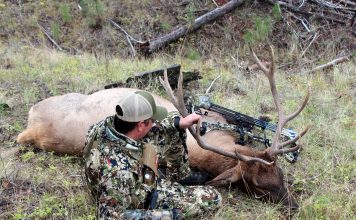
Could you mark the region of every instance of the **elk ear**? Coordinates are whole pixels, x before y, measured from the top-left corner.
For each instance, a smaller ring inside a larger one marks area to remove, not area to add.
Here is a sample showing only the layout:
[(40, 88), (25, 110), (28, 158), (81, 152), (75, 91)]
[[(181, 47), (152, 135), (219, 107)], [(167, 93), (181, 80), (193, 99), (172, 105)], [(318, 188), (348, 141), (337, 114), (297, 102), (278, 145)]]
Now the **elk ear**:
[(265, 160), (273, 162), (274, 161), (276, 161), (276, 157), (272, 155), (272, 148), (268, 148), (264, 151), (262, 151), (262, 155), (259, 157), (265, 159)]
[(256, 178), (256, 176), (252, 178), (252, 181), (255, 186), (259, 186), (259, 184)]
[(240, 166), (238, 165), (234, 167), (225, 171), (213, 179), (213, 180), (206, 182), (206, 185), (221, 186), (227, 185), (233, 183), (234, 183), (241, 179), (242, 176)]

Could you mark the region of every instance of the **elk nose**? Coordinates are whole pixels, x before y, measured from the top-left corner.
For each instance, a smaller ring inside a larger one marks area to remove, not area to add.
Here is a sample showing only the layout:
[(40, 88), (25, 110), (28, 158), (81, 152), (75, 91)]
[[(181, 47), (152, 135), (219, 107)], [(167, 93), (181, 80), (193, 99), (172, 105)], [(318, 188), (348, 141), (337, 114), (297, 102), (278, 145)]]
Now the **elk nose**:
[(296, 201), (293, 197), (289, 196), (285, 197), (283, 200), (283, 204), (291, 210), (297, 210), (299, 207), (298, 203)]
[(290, 209), (293, 210), (297, 210), (299, 207), (300, 206), (296, 203), (294, 203), (290, 205)]

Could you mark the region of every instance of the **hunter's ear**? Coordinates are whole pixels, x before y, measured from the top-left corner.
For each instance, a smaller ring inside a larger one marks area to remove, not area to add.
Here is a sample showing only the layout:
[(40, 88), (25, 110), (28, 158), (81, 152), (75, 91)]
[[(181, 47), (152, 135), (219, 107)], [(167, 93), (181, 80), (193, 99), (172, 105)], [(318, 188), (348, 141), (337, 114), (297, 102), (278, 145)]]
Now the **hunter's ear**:
[(137, 128), (139, 132), (143, 131), (143, 130), (145, 126), (145, 122), (144, 121), (140, 121), (136, 124), (136, 128)]

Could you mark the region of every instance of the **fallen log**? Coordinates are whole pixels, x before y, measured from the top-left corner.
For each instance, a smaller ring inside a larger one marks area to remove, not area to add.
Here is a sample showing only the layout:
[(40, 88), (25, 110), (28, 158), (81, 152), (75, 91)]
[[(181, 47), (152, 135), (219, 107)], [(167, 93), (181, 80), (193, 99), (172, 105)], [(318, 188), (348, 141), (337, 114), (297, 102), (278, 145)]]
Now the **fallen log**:
[[(157, 80), (158, 83), (158, 77), (163, 77), (164, 73), (164, 68), (160, 68), (162, 69), (151, 70), (153, 71), (147, 71), (140, 73), (138, 73), (134, 74), (134, 77), (130, 77), (125, 81), (127, 82), (118, 82), (107, 85), (103, 88), (107, 89), (121, 87), (132, 87), (144, 89), (146, 87), (147, 87), (152, 80)], [(180, 71), (181, 67), (179, 64), (175, 64), (168, 67), (167, 68), (167, 74), (170, 80), (170, 84), (172, 88), (177, 88), (177, 85)], [(183, 72), (184, 79), (183, 82), (185, 85), (192, 81), (197, 80), (202, 78), (199, 73), (198, 71), (194, 70), (193, 71), (189, 71)]]
[(184, 36), (198, 29), (202, 26), (213, 21), (237, 8), (239, 6), (245, 1), (243, 0), (232, 0), (222, 6), (215, 9), (195, 19), (193, 23), (185, 25), (174, 30), (168, 34), (161, 36), (157, 37), (157, 38), (140, 43), (138, 45), (140, 51), (146, 54), (149, 54), (165, 46), (170, 43), (175, 41)]

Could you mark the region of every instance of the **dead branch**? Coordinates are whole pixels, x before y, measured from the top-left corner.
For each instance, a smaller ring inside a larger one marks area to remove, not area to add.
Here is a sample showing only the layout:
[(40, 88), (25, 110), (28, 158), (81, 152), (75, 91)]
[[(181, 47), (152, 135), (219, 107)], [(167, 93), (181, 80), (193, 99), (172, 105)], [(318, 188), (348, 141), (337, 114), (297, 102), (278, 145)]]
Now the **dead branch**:
[(310, 47), (315, 40), (316, 40), (318, 36), (318, 32), (317, 34), (316, 32), (313, 38), (306, 48), (304, 50), (301, 55), (302, 58), (306, 52)]
[(222, 76), (220, 74), (219, 76), (215, 78), (207, 89), (205, 93), (206, 94), (208, 94), (210, 91), (213, 85), (216, 81), (218, 79)]
[(45, 29), (46, 28), (42, 27), (39, 23), (37, 23), (41, 30), (47, 37), (52, 43), (53, 44), (61, 51), (63, 51), (63, 50), (56, 42)]
[(139, 44), (141, 51), (148, 54), (153, 52), (160, 48), (161, 48), (172, 42), (177, 40), (181, 37), (193, 32), (198, 29), (202, 26), (213, 21), (222, 16), (230, 12), (236, 8), (244, 2), (244, 0), (233, 0), (220, 7), (218, 7), (211, 11), (194, 20), (194, 22), (178, 28), (174, 30), (170, 33), (145, 42)]
[(137, 40), (133, 37), (124, 29), (111, 19), (108, 19), (108, 20), (111, 24), (117, 28), (127, 36), (128, 38), (136, 43), (139, 43), (140, 44), (145, 42)]
[(350, 54), (345, 56), (344, 56), (333, 60), (325, 64), (318, 66), (307, 72), (308, 73), (314, 72), (320, 70), (331, 67), (332, 66), (334, 66), (340, 63), (342, 63), (348, 61), (352, 56), (352, 54)]
[(308, 8), (310, 9), (306, 10), (306, 8), (305, 4), (303, 7), (297, 7), (288, 3), (288, 2), (281, 0), (266, 0), (271, 4), (278, 4), (283, 7), (290, 11), (308, 16), (326, 20), (345, 25), (346, 23), (347, 25), (347, 20), (351, 19), (351, 12), (355, 10), (351, 8), (339, 7), (338, 9), (338, 13), (333, 12), (334, 8), (326, 9), (325, 10), (323, 6), (324, 2), (322, 1), (317, 1), (314, 3), (318, 3), (317, 7), (313, 6), (309, 3)]
[(356, 8), (356, 3), (354, 2), (349, 1), (345, 0), (339, 0), (342, 4), (343, 2), (345, 6), (348, 6)]
[(134, 38), (126, 31), (120, 26), (117, 23), (110, 19), (107, 20), (115, 27), (119, 30), (124, 33), (127, 43), (128, 42), (131, 53), (134, 58), (136, 55), (136, 51), (134, 47), (132, 42), (130, 41), (134, 41), (136, 43), (142, 43), (142, 41), (139, 41)]

